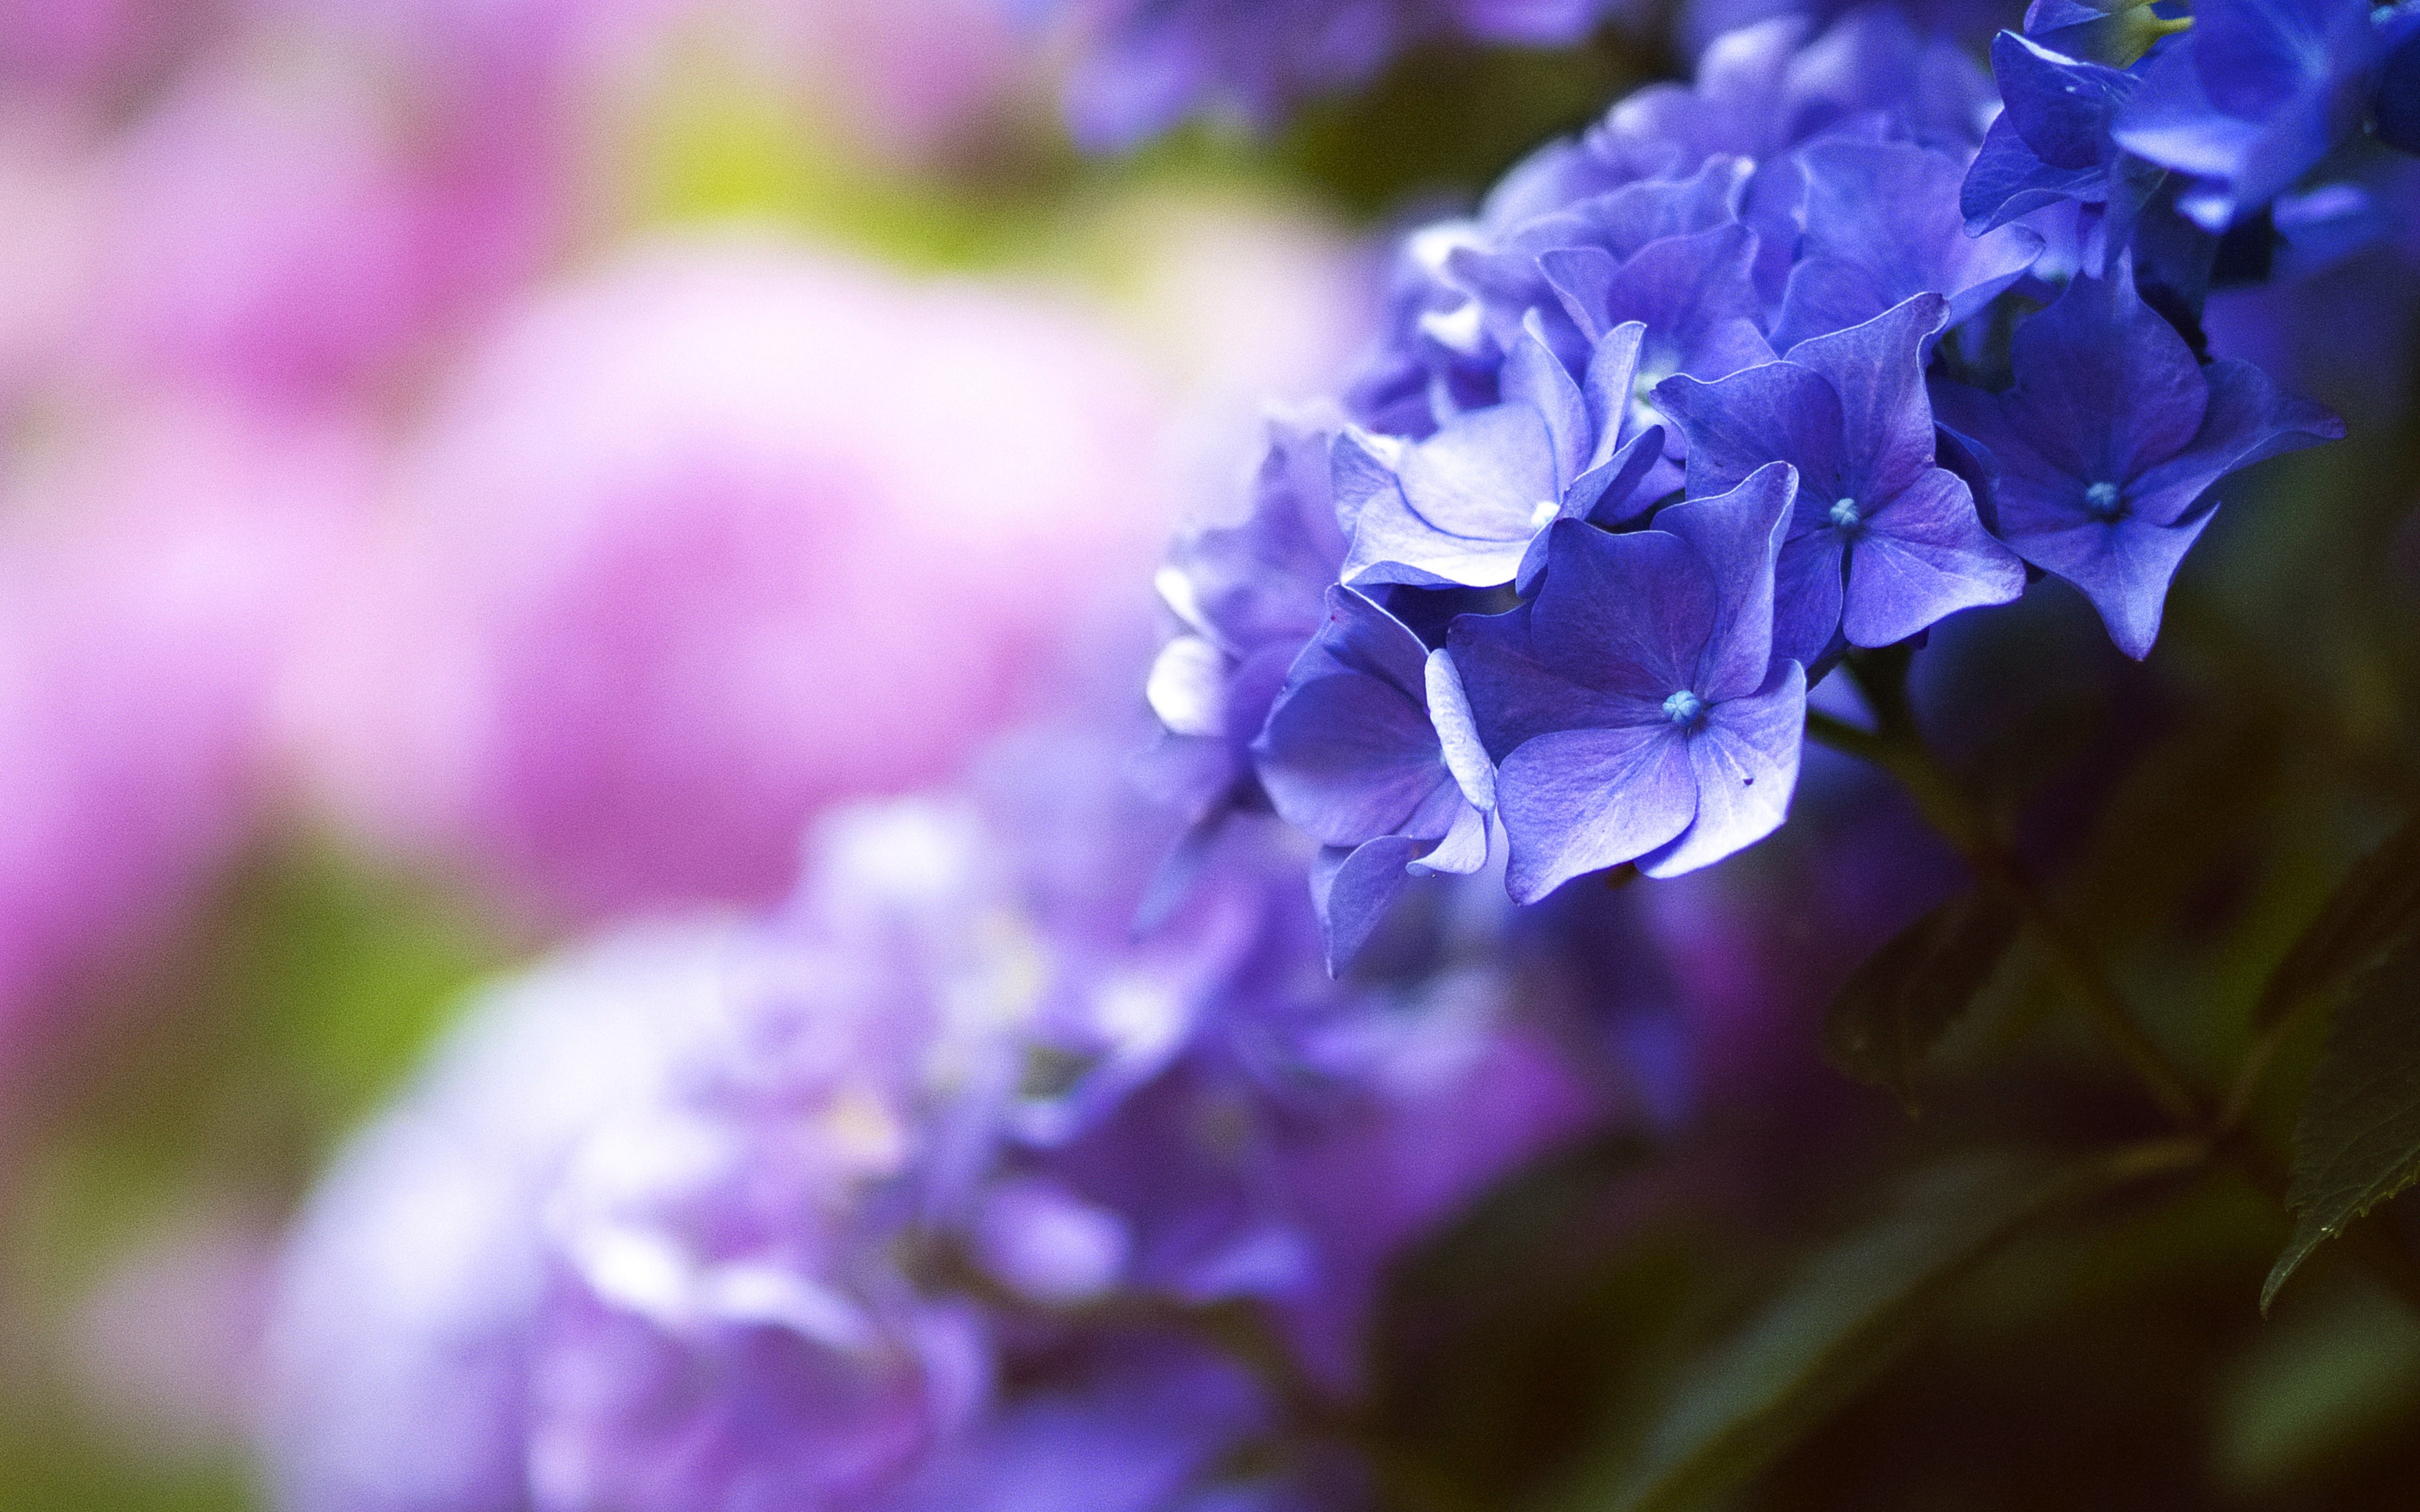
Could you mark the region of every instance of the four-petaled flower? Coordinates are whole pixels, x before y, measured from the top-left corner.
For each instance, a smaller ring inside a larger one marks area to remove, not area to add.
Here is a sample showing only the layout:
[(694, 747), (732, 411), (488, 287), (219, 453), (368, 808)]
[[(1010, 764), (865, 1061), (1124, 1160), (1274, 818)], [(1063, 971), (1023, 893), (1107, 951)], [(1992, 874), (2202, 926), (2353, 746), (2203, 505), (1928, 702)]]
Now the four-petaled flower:
[(2344, 436), (2343, 423), (2317, 405), (2285, 394), (2251, 363), (2225, 359), (2201, 366), (2183, 339), (2136, 294), (2124, 260), (2108, 278), (2077, 277), (2055, 303), (2023, 325), (2014, 339), (2014, 389), (1999, 396), (1945, 380), (1932, 388), (1940, 424), (1971, 442), (1993, 476), (1991, 502), (1993, 531), (2025, 560), (2075, 584), (2094, 603), (2118, 647), (2139, 660), (2156, 640), (2167, 587), (2185, 553), (2213, 516), (2218, 501), (2204, 496), (2222, 476), (2264, 458)]
[(1773, 655), (1774, 566), (1796, 486), (1792, 469), (1776, 462), (1758, 471), (1729, 494), (1667, 506), (1648, 530), (1616, 535), (1574, 519), (1552, 527), (1546, 577), (1535, 600), (1503, 615), (1458, 617), (1448, 640), (1486, 751), (1498, 761), (1496, 794), (1510, 845), (1509, 884), (1515, 902), (1533, 903), (1573, 877), (1632, 861), (1649, 876), (1671, 876), (1714, 862), (1767, 835), (1782, 821), (1795, 779), (1803, 733), (1806, 677), (1800, 663)]
[(1776, 656), (1815, 667), (1846, 642), (1868, 647), (1895, 644), (1957, 609), (2014, 600), (2025, 583), (2022, 563), (1982, 528), (1968, 485), (1935, 462), (1934, 425), (1924, 384), (1921, 347), (1947, 319), (1947, 301), (1925, 293), (1861, 325), (1802, 343), (1784, 359), (1707, 383), (1678, 376), (1657, 388), (1656, 402), (1688, 438), (1688, 490), (1693, 497), (1728, 492), (1769, 462), (1785, 461), (1796, 468), (1799, 493), (1779, 561), (1775, 624)]

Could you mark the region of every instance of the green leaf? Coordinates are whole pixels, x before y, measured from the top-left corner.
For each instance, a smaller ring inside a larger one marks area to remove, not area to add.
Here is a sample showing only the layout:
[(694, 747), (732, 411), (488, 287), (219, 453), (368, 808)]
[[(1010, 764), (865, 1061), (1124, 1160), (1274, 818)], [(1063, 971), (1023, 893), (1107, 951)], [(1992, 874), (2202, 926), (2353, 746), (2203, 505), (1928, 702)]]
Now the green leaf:
[(2171, 1139), (2133, 1146), (2063, 1171), (2000, 1151), (1975, 1155), (1931, 1168), (1911, 1180), (1889, 1212), (1817, 1255), (1737, 1332), (1701, 1357), (1660, 1400), (1657, 1415), (1616, 1463), (1597, 1465), (1550, 1504), (1559, 1512), (1671, 1512), (1700, 1504), (1745, 1481), (1879, 1372), (1918, 1334), (1936, 1304), (2032, 1222), (2046, 1214), (2142, 1179), (2191, 1167), (2207, 1154), (2196, 1140)]
[(1832, 1002), (1824, 1028), (1824, 1050), (1833, 1064), (1855, 1080), (1895, 1092), (1915, 1112), (1915, 1085), (1931, 1050), (1991, 979), (2014, 940), (2021, 918), (2016, 904), (2002, 889), (1980, 887), (1931, 911), (1892, 939), (1858, 968)]
[(2256, 1024), (2264, 1028), (2279, 1021), (2301, 1004), (2341, 985), (2412, 935), (2420, 924), (2420, 821), (2413, 822), (2358, 862), (2272, 973), (2256, 1011)]
[(2353, 1220), (2420, 1179), (2420, 941), (2408, 942), (2365, 977), (2338, 1012), (2298, 1119), (2288, 1202), (2297, 1212), (2293, 1233), (2262, 1288), (2260, 1304), (2264, 1313), (2283, 1284), (2318, 1246)]

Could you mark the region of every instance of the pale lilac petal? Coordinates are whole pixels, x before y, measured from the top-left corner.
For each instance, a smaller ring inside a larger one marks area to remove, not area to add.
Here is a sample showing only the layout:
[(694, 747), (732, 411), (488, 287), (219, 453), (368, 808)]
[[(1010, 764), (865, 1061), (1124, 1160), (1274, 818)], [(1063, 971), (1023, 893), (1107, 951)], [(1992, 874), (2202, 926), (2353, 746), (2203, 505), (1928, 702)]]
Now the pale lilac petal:
[(1538, 736), (1512, 753), (1499, 773), (1500, 806), (1510, 846), (1509, 889), (1516, 903), (1532, 903), (1573, 878), (1628, 861), (1666, 844), (1688, 826), (1697, 812), (1697, 787), (1685, 736), (1668, 720), (1623, 728), (1569, 730)]
[(1446, 765), (1467, 801), (1480, 810), (1492, 810), (1496, 804), (1495, 770), (1478, 733), (1466, 690), (1450, 655), (1443, 649), (1430, 653), (1425, 668), (1425, 685), (1429, 710)]
[(1485, 812), (1466, 803), (1461, 806), (1448, 833), (1424, 856), (1407, 864), (1408, 872), (1415, 876), (1437, 874), (1466, 875), (1479, 871), (1487, 860), (1489, 821)]
[(1868, 519), (1852, 548), (1841, 624), (1849, 643), (1860, 646), (1892, 645), (1962, 609), (2014, 601), (2024, 590), (2024, 573), (2018, 558), (1982, 529), (1968, 485), (1946, 470), (1933, 467)]
[(1676, 841), (1638, 861), (1641, 873), (1666, 879), (1720, 860), (1771, 834), (1786, 817), (1799, 765), (1805, 728), (1805, 671), (1796, 661), (1782, 661), (1757, 693), (1720, 703), (1709, 711), (1704, 727), (1688, 739), (1688, 749), (1698, 797), (1694, 821)]
[(1653, 531), (1677, 536), (1693, 549), (1712, 593), (1714, 611), (1685, 686), (1709, 703), (1745, 695), (1764, 682), (1771, 655), (1775, 604), (1775, 564), (1796, 491), (1795, 474), (1786, 463), (1771, 463), (1758, 470), (1729, 493), (1670, 505), (1656, 517)]

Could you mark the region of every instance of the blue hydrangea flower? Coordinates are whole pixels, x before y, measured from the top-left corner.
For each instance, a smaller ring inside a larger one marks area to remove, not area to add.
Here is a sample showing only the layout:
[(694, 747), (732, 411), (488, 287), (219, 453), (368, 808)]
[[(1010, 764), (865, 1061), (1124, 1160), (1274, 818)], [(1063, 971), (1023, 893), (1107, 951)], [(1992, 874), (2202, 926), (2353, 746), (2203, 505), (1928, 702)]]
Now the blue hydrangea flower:
[[(1461, 409), (1496, 403), (1495, 375), (1526, 316), (1535, 311), (1575, 376), (1581, 371), (1589, 332), (1637, 318), (1651, 331), (1644, 371), (1654, 380), (1682, 370), (1706, 378), (1772, 357), (1772, 347), (1745, 340), (1768, 328), (1798, 249), (1806, 177), (1792, 149), (1827, 135), (1912, 141), (1964, 157), (1980, 138), (1994, 100), (1989, 78), (1952, 44), (1921, 36), (1890, 6), (1853, 9), (1811, 39), (1804, 17), (1780, 17), (1725, 36), (1705, 51), (1693, 84), (1654, 85), (1630, 94), (1582, 137), (1548, 144), (1506, 176), (1473, 220), (1435, 224), (1409, 237), (1390, 280), (1387, 338), (1352, 386), (1346, 408), (1373, 430), (1420, 437)], [(1561, 280), (1550, 278), (1544, 255), (1574, 247), (1602, 253), (1568, 260)], [(1630, 264), (1654, 242), (1693, 233), (1705, 239)], [(1730, 270), (1744, 255), (1752, 273), (1745, 288)], [(1607, 199), (1644, 185), (1653, 193)]]
[(2194, 185), (2179, 200), (2180, 210), (2202, 227), (2216, 232), (2271, 202), (2361, 127), (2379, 64), (2380, 40), (2367, 0), (2201, 0), (2190, 30), (2153, 55), (2133, 100), (2118, 114), (2114, 138), (2126, 151), (2191, 177)]
[(1907, 639), (1957, 609), (2014, 600), (2025, 585), (2021, 563), (1983, 529), (1967, 484), (1935, 463), (1934, 424), (1923, 375), (1923, 347), (1947, 318), (1947, 301), (1924, 293), (1861, 325), (1799, 344), (1782, 360), (1709, 384), (1677, 377), (1657, 389), (1657, 402), (1689, 438), (1688, 487), (1693, 496), (1721, 494), (1739, 486), (1765, 464), (1786, 461), (1797, 471), (1797, 497), (1778, 562), (1774, 655), (1813, 667), (1826, 660), (1839, 642), (1876, 647)]
[(2007, 107), (1992, 126), (1963, 184), (1961, 202), (1969, 231), (1979, 234), (2063, 199), (2091, 205), (2108, 205), (2120, 153), (2109, 132), (2114, 118), (2133, 94), (2139, 80), (2124, 71), (2062, 54), (2036, 39), (2003, 31), (1992, 44), (1993, 69)]
[(1667, 506), (1651, 529), (1617, 536), (1569, 519), (1552, 528), (1547, 571), (1536, 600), (1503, 615), (1457, 618), (1448, 640), (1487, 750), (1497, 762), (1497, 795), (1510, 847), (1509, 885), (1516, 903), (1535, 902), (1575, 876), (1632, 861), (1650, 876), (1671, 876), (1712, 863), (1761, 838), (1781, 823), (1795, 779), (1804, 721), (1805, 670), (1772, 654), (1775, 565), (1796, 486), (1787, 464), (1770, 464), (1728, 494)]
[(2014, 388), (1999, 396), (1944, 380), (1932, 389), (1939, 422), (1969, 441), (1992, 477), (1990, 525), (2026, 562), (2075, 584), (2094, 603), (2119, 648), (2137, 659), (2148, 656), (2157, 637), (2166, 590), (2180, 563), (2218, 506), (2208, 491), (2224, 475), (2270, 456), (2343, 436), (2342, 423), (2317, 406), (2283, 393), (2255, 366), (2225, 359), (2201, 366), (2180, 335), (2139, 298), (2124, 262), (2106, 278), (2077, 277), (2055, 303), (2020, 327), (2013, 345)]
[(1838, 141), (1812, 145), (1799, 152), (1807, 177), (1803, 250), (1790, 278), (1772, 340), (1784, 349), (1815, 336), (1862, 323), (1916, 295), (1932, 292), (1947, 299), (1947, 325), (1961, 325), (2028, 270), (2042, 253), (2044, 239), (2028, 226), (2004, 225), (1977, 237), (1969, 235), (1960, 207), (1964, 165), (1946, 154), (1904, 144)]
[(1486, 860), (1494, 794), (1493, 769), (1476, 735), (1458, 677), (1445, 654), (1429, 652), (1409, 629), (1362, 594), (1342, 587), (1330, 589), (1328, 622), (1298, 658), (1254, 748), (1263, 782), (1280, 816), (1326, 848), (1314, 872), (1314, 893), (1333, 970), (1356, 955), (1408, 874), (1475, 872)]
[(1570, 43), (1586, 35), (1604, 10), (1602, 0), (1018, 0), (1020, 9), (1073, 11), (1088, 52), (1067, 88), (1067, 115), (1078, 143), (1093, 150), (1127, 147), (1201, 111), (1225, 111), (1264, 128), (1274, 124), (1301, 98), (1368, 84), (1405, 47), (1447, 36), (1542, 46)]
[(1645, 325), (1630, 321), (1606, 333), (1586, 364), (1586, 382), (1575, 384), (1533, 318), (1503, 367), (1502, 403), (1453, 418), (1428, 440), (1399, 444), (1391, 468), (1371, 454), (1371, 441), (1347, 435), (1337, 443), (1339, 498), (1363, 495), (1351, 506), (1356, 523), (1342, 575), (1348, 583), (1491, 587), (1512, 582), (1526, 593), (1543, 563), (1543, 537), (1552, 521), (1568, 517), (1618, 524), (1642, 511), (1655, 497), (1644, 485), (1664, 454), (1664, 433), (1654, 425), (1622, 438), (1632, 412)]

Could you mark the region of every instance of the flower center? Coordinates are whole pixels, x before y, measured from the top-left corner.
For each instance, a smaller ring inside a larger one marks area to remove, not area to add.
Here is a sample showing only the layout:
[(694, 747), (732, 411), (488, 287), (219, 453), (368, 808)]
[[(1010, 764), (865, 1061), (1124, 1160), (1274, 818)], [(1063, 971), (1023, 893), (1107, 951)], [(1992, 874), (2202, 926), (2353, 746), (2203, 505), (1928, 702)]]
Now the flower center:
[(1853, 498), (1843, 497), (1837, 500), (1830, 508), (1829, 517), (1833, 525), (1842, 530), (1854, 530), (1860, 522), (1862, 517), (1856, 501)]
[(1664, 714), (1676, 725), (1687, 725), (1695, 722), (1704, 711), (1704, 702), (1693, 691), (1684, 688), (1670, 694), (1662, 704)]
[(1559, 505), (1552, 501), (1542, 501), (1535, 505), (1530, 519), (1530, 528), (1533, 532), (1544, 529), (1555, 520), (1559, 512)]
[(2123, 504), (2118, 486), (2112, 482), (2102, 481), (2089, 484), (2084, 494), (2087, 510), (2095, 519), (2102, 521), (2115, 520), (2123, 511)]

